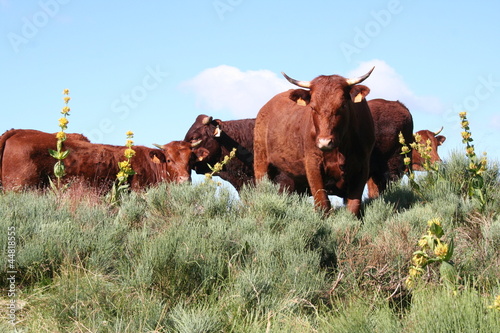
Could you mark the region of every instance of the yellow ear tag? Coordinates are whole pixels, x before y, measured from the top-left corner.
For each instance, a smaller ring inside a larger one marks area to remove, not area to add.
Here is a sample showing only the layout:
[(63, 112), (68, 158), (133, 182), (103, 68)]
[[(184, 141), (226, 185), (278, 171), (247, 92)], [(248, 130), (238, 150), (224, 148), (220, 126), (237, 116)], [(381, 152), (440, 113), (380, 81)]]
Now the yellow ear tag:
[(358, 103), (362, 101), (363, 99), (364, 98), (362, 93), (360, 93), (357, 95), (356, 96), (354, 100), (354, 103)]
[(296, 105), (305, 106), (306, 106), (306, 104), (305, 100), (301, 99), (303, 98), (298, 98), (300, 99), (297, 99), (296, 103), (298, 104)]

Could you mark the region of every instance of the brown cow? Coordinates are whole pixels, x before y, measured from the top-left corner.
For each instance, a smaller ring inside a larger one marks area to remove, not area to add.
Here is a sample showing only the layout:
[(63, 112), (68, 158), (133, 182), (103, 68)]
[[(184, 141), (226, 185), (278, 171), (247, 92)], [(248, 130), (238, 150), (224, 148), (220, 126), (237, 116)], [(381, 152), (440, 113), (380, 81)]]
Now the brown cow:
[(224, 170), (216, 174), (223, 179), (228, 181), (239, 191), (244, 184), (253, 182), (253, 135), (255, 119), (247, 119), (228, 121), (224, 121), (205, 115), (199, 115), (193, 124), (189, 129), (185, 136), (184, 141), (190, 142), (193, 146), (193, 151), (198, 157), (197, 161), (192, 168), (199, 174), (211, 173), (211, 171), (208, 165), (212, 166), (221, 161), (230, 153), (233, 148), (237, 148), (235, 158), (222, 169)]
[[(420, 142), (425, 148), (427, 140), (430, 140), (431, 145), (432, 149), (430, 152), (430, 162), (432, 163), (441, 162), (441, 158), (439, 156), (437, 151), (438, 147), (444, 143), (447, 137), (438, 134), (444, 129), (442, 127), (438, 132), (434, 132), (427, 130), (421, 130), (416, 133), (421, 136)], [(426, 171), (423, 167), (424, 160), (416, 150), (412, 150), (412, 170), (417, 171)]]
[(413, 121), (411, 113), (403, 104), (398, 101), (390, 101), (381, 99), (368, 100), (368, 104), (374, 121), (376, 138), (370, 162), (370, 178), (367, 184), (368, 190), (368, 197), (373, 198), (377, 197), (386, 189), (388, 181), (394, 181), (400, 179), (405, 170), (404, 157), (401, 153), (402, 145), (399, 141), (399, 133), (401, 132), (405, 140), (408, 144), (414, 141), (413, 132)]
[(373, 120), (365, 98), (370, 88), (359, 84), (371, 74), (372, 70), (363, 76), (355, 79), (347, 79), (337, 75), (327, 76), (320, 76), (308, 82), (294, 80), (283, 74), (291, 83), (310, 90), (291, 90), (278, 94), (263, 106), (257, 115), (254, 134), (254, 163), (255, 177), (257, 181), (267, 175), (271, 178), (275, 171), (283, 172), (293, 179), (295, 183), (310, 188), (316, 207), (329, 211), (331, 206), (326, 189), (343, 198), (351, 212), (359, 217), (362, 193), (369, 174), (369, 162), (375, 139)]
[[(18, 130), (6, 131), (0, 138), (0, 183), (5, 190), (22, 189), (28, 187), (47, 187), (49, 176), (54, 180), (53, 168), (56, 161), (49, 153), (49, 149), (55, 149), (57, 141), (55, 135), (33, 130)], [(70, 150), (69, 156), (64, 160), (66, 174), (64, 180), (80, 179), (86, 182), (90, 185), (105, 190), (109, 190), (119, 170), (118, 162), (125, 160), (123, 146), (116, 146), (90, 143), (86, 138), (78, 134), (68, 134), (62, 150)], [(136, 174), (128, 178), (132, 188), (136, 190), (165, 180), (170, 181), (182, 182), (190, 180), (190, 172), (193, 154), (189, 142), (175, 141), (163, 146), (163, 150), (149, 148), (142, 146), (133, 146), (137, 154), (131, 159), (131, 164)]]

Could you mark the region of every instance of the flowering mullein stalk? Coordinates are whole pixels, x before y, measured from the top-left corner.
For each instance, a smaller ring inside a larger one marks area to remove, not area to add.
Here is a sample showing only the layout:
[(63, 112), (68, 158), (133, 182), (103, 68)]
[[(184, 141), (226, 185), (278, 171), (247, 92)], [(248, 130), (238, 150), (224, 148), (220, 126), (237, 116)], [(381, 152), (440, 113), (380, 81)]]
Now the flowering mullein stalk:
[(63, 161), (69, 154), (69, 150), (63, 151), (62, 148), (63, 144), (66, 139), (66, 135), (65, 131), (69, 122), (67, 118), (69, 116), (70, 108), (67, 106), (70, 100), (68, 88), (63, 90), (65, 106), (62, 108), (61, 113), (64, 116), (59, 119), (59, 123), (60, 131), (56, 135), (57, 142), (56, 146), (56, 150), (49, 149), (49, 154), (57, 160), (56, 164), (54, 166), (54, 174), (57, 179), (57, 188), (60, 189), (61, 182), (61, 178), (65, 175), (65, 167)]
[(409, 145), (414, 150), (422, 157), (423, 161), (422, 167), (427, 171), (438, 171), (438, 165), (431, 163), (431, 157), (430, 153), (432, 152), (432, 143), (430, 139), (427, 139), (425, 143), (421, 143), (422, 138), (419, 134), (415, 133), (414, 135), (415, 141)]
[(213, 167), (209, 165), (207, 166), (213, 171), (210, 173), (206, 173), (205, 176), (206, 180), (211, 180), (214, 175), (219, 172), (222, 171), (225, 165), (230, 162), (230, 160), (234, 158), (236, 155), (236, 148), (233, 148), (229, 155), (225, 156), (222, 162), (217, 162)]
[(114, 183), (111, 192), (110, 202), (113, 204), (118, 204), (123, 192), (127, 190), (130, 187), (127, 183), (128, 177), (133, 175), (136, 173), (133, 169), (131, 165), (131, 159), (137, 153), (132, 148), (134, 141), (132, 140), (134, 134), (131, 130), (126, 132), (127, 139), (125, 144), (126, 148), (124, 152), (125, 160), (118, 163), (119, 171), (116, 176), (117, 178), (117, 183)]
[(469, 126), (469, 122), (467, 119), (467, 114), (465, 111), (458, 113), (461, 121), (461, 126), (463, 130), (461, 134), (463, 143), (466, 144), (466, 155), (469, 160), (469, 165), (467, 170), (469, 182), (468, 191), (469, 198), (476, 197), (479, 201), (482, 208), (486, 203), (484, 180), (482, 175), (486, 170), (487, 160), (486, 153), (483, 153), (483, 156), (480, 160), (476, 155), (474, 145), (470, 143), (473, 141)]
[(411, 162), (411, 158), (410, 158), (409, 154), (411, 154), (411, 151), (407, 144), (406, 144), (404, 136), (403, 136), (402, 132), (399, 132), (399, 142), (402, 146), (401, 151), (401, 155), (404, 155), (404, 159), (403, 159), (405, 167), (405, 173), (407, 173), (410, 179), (414, 179), (414, 175), (412, 171), (410, 166)]
[(135, 155), (135, 151), (132, 148), (134, 142), (132, 140), (134, 133), (131, 131), (126, 132), (126, 133), (127, 138), (125, 146), (127, 147), (124, 152), (124, 155), (126, 159), (125, 161), (119, 162), (118, 167), (119, 165), (119, 171), (117, 175), (117, 178), (119, 182), (118, 185), (122, 185), (127, 182), (129, 176), (135, 175), (135, 171), (132, 169), (131, 162), (132, 157)]
[(440, 219), (434, 218), (427, 222), (428, 227), (426, 235), (422, 236), (418, 242), (418, 246), (420, 250), (413, 252), (412, 263), (409, 270), (409, 275), (405, 281), (407, 287), (412, 288), (416, 285), (417, 279), (423, 275), (426, 266), (435, 262), (441, 263), (440, 270), (441, 278), (449, 287), (454, 287), (457, 273), (450, 261), (452, 255), (454, 250), (453, 241), (447, 243), (442, 240), (444, 233)]

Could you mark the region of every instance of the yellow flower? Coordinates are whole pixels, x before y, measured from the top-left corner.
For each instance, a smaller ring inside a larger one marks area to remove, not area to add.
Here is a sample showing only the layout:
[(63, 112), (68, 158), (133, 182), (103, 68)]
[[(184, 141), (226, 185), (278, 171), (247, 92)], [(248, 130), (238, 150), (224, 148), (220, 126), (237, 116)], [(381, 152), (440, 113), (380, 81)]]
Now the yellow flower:
[(119, 171), (118, 175), (117, 173), (117, 178), (120, 180), (125, 179), (127, 178), (127, 174), (125, 172), (121, 171)]
[(63, 92), (64, 95), (69, 95), (69, 89), (64, 89)]
[(133, 157), (136, 153), (133, 149), (129, 148), (127, 148), (124, 153), (124, 156), (129, 159)]
[(66, 135), (65, 132), (61, 131), (57, 133), (56, 136), (57, 139), (63, 141), (66, 139)]
[(128, 138), (132, 138), (134, 135), (135, 134), (131, 131), (127, 131), (126, 134), (126, 135)]
[(69, 122), (67, 119), (68, 118), (62, 117), (64, 118), (60, 118), (59, 121), (59, 125), (61, 128), (65, 128)]
[(405, 157), (404, 159), (404, 163), (405, 165), (409, 165), (411, 162), (411, 158), (409, 157)]
[(427, 263), (427, 259), (424, 255), (420, 254), (417, 254), (413, 256), (412, 261), (416, 266), (418, 266), (422, 267)]
[(134, 142), (134, 141), (129, 139), (128, 141), (127, 139), (125, 146), (130, 147), (128, 148), (132, 147), (132, 146)]
[(119, 168), (124, 171), (129, 171), (131, 168), (130, 162), (128, 160), (124, 160), (126, 161), (119, 162)]
[(441, 226), (441, 220), (438, 218), (433, 218), (435, 219), (428, 220), (427, 225), (428, 223), (429, 228), (430, 227), (434, 224), (439, 225), (437, 226)]
[(62, 99), (64, 100), (66, 104), (70, 101), (71, 97), (67, 96)]
[(408, 146), (403, 146), (401, 149), (402, 153), (406, 154), (409, 153), (410, 150)]
[(466, 131), (463, 131), (461, 134), (463, 139), (467, 140), (468, 139), (471, 137), (471, 133)]
[(434, 252), (434, 254), (438, 257), (443, 258), (447, 255), (448, 251), (448, 244), (444, 243), (440, 243), (435, 247)]
[(68, 114), (70, 112), (70, 108), (68, 106), (64, 106), (66, 107), (63, 107), (61, 113), (64, 114)]
[(420, 142), (421, 140), (421, 135), (418, 134), (414, 134), (415, 140), (416, 142)]
[(461, 124), (462, 128), (468, 127), (469, 126), (469, 122), (466, 120), (462, 121)]
[(401, 145), (405, 145), (405, 140), (403, 135), (402, 132), (399, 132), (398, 139), (399, 137), (399, 142)]
[(495, 309), (499, 311), (500, 311), (500, 295), (498, 295), (495, 299), (493, 305), (489, 306), (489, 308)]
[(460, 118), (462, 118), (462, 119), (466, 117), (467, 113), (468, 112), (464, 111), (459, 113)]
[(418, 246), (419, 246), (423, 249), (424, 249), (428, 248), (428, 242), (426, 238), (422, 237), (418, 242)]

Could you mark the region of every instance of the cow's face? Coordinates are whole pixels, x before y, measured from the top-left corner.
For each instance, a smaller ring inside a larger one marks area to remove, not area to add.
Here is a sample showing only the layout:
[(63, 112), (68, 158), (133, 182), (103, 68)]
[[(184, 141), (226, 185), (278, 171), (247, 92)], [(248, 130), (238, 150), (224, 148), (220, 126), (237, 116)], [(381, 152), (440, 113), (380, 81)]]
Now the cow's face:
[(197, 156), (197, 160), (193, 167), (198, 174), (210, 172), (212, 171), (208, 168), (208, 164), (213, 165), (220, 159), (222, 153), (221, 146), (215, 138), (217, 127), (220, 121), (218, 120), (213, 120), (212, 117), (205, 115), (199, 115), (194, 123), (188, 131), (184, 139), (187, 142), (191, 144), (193, 153)]
[(307, 104), (310, 109), (314, 127), (312, 135), (318, 148), (325, 151), (338, 147), (346, 133), (348, 128), (349, 116), (353, 109), (355, 103), (365, 102), (365, 96), (370, 92), (368, 87), (356, 84), (367, 78), (371, 72), (362, 77), (354, 80), (344, 78), (336, 75), (328, 76), (320, 76), (309, 82), (298, 81), (285, 76), (292, 83), (309, 89), (309, 92), (303, 89), (291, 91), (290, 98), (300, 104)]
[[(430, 144), (431, 150), (429, 151), (431, 164), (442, 161), (437, 151), (438, 147), (444, 143), (447, 137), (441, 135), (437, 135), (442, 131), (434, 132), (427, 130), (421, 130), (416, 133), (421, 137), (419, 143), (425, 147), (426, 147), (429, 140)], [(422, 166), (424, 162), (422, 158), (418, 152), (414, 151), (412, 153), (412, 169), (418, 171), (425, 171)]]
[(195, 161), (195, 157), (192, 152), (190, 143), (182, 141), (174, 141), (159, 147), (162, 149), (162, 154), (158, 154), (159, 151), (152, 151), (150, 154), (153, 161), (157, 163), (164, 164), (165, 175), (166, 179), (172, 181), (179, 183), (183, 183), (191, 180), (191, 169)]

